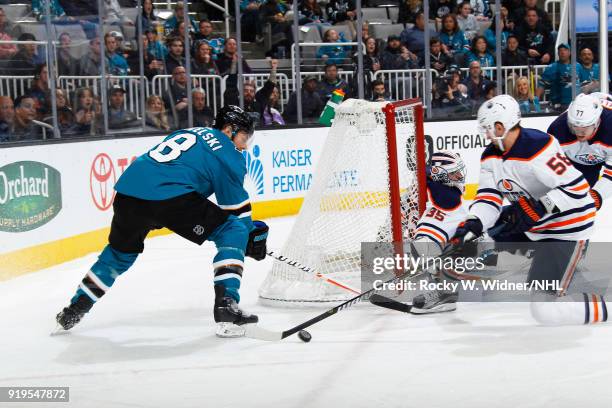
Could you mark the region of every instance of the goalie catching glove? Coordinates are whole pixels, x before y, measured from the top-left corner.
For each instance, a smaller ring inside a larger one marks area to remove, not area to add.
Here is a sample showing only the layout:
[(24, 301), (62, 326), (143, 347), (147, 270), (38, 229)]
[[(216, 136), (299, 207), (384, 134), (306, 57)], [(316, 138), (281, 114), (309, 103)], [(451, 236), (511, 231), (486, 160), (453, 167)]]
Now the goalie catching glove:
[(267, 249), (266, 245), (269, 228), (265, 222), (261, 221), (253, 221), (254, 229), (250, 232), (246, 250), (245, 255), (259, 261), (265, 259), (267, 253)]

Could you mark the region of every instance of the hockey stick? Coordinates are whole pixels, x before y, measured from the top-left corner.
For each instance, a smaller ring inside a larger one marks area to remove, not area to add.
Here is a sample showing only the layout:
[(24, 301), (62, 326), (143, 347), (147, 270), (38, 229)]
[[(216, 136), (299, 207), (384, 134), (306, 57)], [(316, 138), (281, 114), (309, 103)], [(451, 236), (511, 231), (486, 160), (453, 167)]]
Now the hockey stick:
[[(305, 322), (284, 331), (273, 331), (260, 327), (256, 324), (248, 324), (245, 328), (245, 336), (251, 338), (268, 341), (278, 341), (290, 336), (321, 321), (341, 311), (349, 308), (358, 303), (378, 289), (374, 287), (324, 312)], [(459, 248), (455, 246), (450, 246), (438, 256), (445, 257), (455, 253)], [(385, 282), (390, 283), (404, 278), (409, 275), (413, 274), (413, 271), (408, 271)], [(475, 237), (469, 240), (473, 240), (479, 237)]]
[(333, 279), (317, 271), (310, 267), (304, 265), (298, 262), (299, 261), (292, 260), (285, 256), (278, 254), (271, 250), (266, 253), (278, 261), (283, 262), (300, 270), (313, 275), (333, 285), (341, 288), (351, 292), (358, 295), (361, 292), (347, 285)]

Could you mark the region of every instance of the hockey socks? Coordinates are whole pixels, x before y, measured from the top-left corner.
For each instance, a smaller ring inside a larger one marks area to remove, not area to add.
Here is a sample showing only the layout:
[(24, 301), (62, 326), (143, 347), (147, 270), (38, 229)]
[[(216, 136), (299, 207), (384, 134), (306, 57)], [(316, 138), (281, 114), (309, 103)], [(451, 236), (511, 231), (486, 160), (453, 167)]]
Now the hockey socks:
[(530, 306), (532, 315), (537, 322), (544, 325), (569, 325), (592, 324), (608, 321), (608, 314), (607, 305), (603, 296), (592, 294), (581, 293), (567, 296), (563, 298), (549, 299), (546, 301), (540, 297), (533, 300)]

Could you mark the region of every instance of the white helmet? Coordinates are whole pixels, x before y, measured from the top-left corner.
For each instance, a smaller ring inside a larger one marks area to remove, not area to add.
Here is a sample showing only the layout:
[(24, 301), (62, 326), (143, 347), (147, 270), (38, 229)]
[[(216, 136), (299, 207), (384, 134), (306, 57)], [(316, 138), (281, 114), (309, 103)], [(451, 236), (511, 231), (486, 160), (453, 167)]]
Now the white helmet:
[(460, 155), (449, 151), (439, 151), (432, 154), (430, 167), (428, 169), (428, 175), (432, 180), (449, 186), (458, 188), (463, 193), (465, 189), (466, 167)]
[[(500, 150), (504, 150), (502, 142), (509, 131), (511, 129), (520, 122), (521, 116), (520, 108), (516, 100), (508, 95), (505, 94), (496, 96), (488, 101), (484, 102), (480, 107), (477, 114), (478, 128), (480, 134), (497, 143)], [(503, 136), (495, 136), (495, 123), (501, 123), (505, 129)]]
[(578, 136), (582, 136), (586, 137), (594, 134), (600, 123), (600, 117), (603, 110), (601, 99), (594, 95), (580, 94), (571, 102), (567, 111), (567, 122), (568, 126), (573, 133)]

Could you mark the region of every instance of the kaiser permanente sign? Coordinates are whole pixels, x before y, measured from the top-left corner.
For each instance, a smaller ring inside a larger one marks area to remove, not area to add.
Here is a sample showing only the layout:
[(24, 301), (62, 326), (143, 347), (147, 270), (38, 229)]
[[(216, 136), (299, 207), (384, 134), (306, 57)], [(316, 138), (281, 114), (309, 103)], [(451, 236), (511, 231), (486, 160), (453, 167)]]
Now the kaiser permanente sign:
[[(162, 140), (160, 136), (0, 148), (0, 280), (59, 263), (100, 250), (106, 244), (112, 213), (113, 185), (133, 160)], [(329, 128), (303, 128), (299, 129), (276, 129), (257, 131), (251, 150), (244, 153), (248, 171), (245, 184), (253, 203), (253, 217), (260, 218), (296, 214), (299, 210), (304, 196), (311, 185)], [(475, 121), (456, 121), (452, 122), (425, 122), (425, 133), (430, 136), (435, 150), (446, 149), (459, 152), (468, 166), (466, 199), (473, 197), (478, 179), (480, 157), (485, 141), (477, 134)], [(358, 188), (359, 174), (353, 169), (343, 169), (334, 180)], [(554, 117), (523, 119), (524, 126), (546, 129)]]

